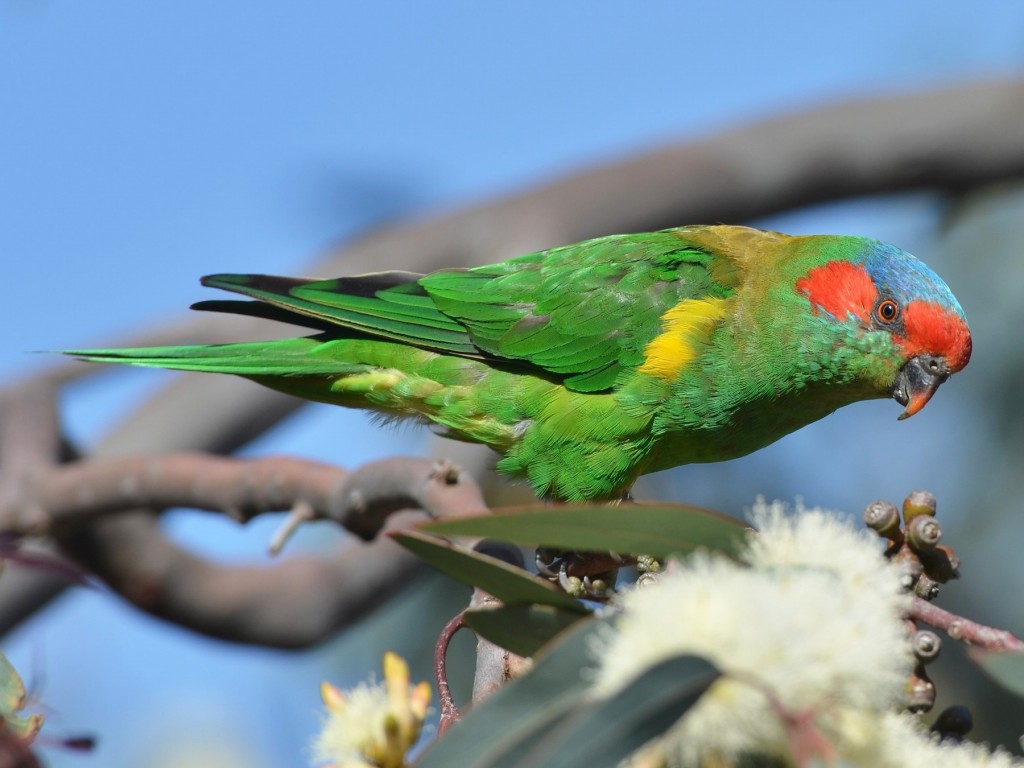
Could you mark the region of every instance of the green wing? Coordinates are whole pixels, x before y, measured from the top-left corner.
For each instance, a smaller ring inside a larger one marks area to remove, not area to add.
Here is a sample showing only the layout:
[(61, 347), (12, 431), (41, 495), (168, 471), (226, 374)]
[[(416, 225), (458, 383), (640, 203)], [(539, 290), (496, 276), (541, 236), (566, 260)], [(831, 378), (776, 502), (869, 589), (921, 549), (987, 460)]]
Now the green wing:
[(437, 351), (479, 357), (479, 351), (473, 344), (464, 326), (439, 311), (417, 282), (423, 275), (405, 272), (383, 272), (344, 278), (324, 280), (241, 274), (220, 274), (203, 277), (201, 282), (205, 285), (244, 294), (260, 300), (256, 302), (230, 301), (205, 301), (193, 306), (198, 309), (247, 314), (311, 326), (328, 333), (344, 328)]
[(562, 379), (567, 388), (585, 393), (610, 389), (622, 371), (642, 365), (646, 344), (662, 331), (662, 315), (685, 299), (730, 296), (734, 285), (732, 265), (721, 265), (724, 258), (688, 244), (681, 229), (653, 233), (611, 236), (531, 254), (497, 264), (465, 270), (444, 270), (425, 276), (397, 271), (330, 280), (315, 280), (254, 275), (214, 275), (203, 278), (203, 284), (248, 295), (259, 302), (217, 301), (199, 303), (196, 308), (256, 315), (306, 324), (336, 337), (343, 329), (445, 353), (525, 366)]
[(735, 268), (721, 263), (726, 257), (701, 250), (688, 243), (682, 230), (668, 230), (654, 233), (610, 236), (536, 253), (502, 263), (465, 270), (440, 271), (418, 281), (443, 314), (463, 324), (478, 349), (496, 357), (525, 361), (546, 371), (563, 376), (565, 386), (575, 391), (592, 392), (611, 388), (622, 371), (642, 365), (647, 343), (662, 331), (662, 315), (685, 299), (729, 296), (735, 284)]

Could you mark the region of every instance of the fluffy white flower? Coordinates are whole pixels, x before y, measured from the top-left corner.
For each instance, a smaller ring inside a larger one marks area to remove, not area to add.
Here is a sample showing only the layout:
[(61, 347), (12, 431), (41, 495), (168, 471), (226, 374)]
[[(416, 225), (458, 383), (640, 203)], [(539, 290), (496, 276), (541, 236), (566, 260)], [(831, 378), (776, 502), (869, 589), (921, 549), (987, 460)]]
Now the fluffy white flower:
[(850, 764), (867, 768), (1021, 768), (1024, 763), (1003, 750), (992, 752), (985, 746), (968, 742), (958, 743), (949, 740), (941, 742), (926, 730), (920, 718), (909, 714), (886, 713), (880, 715), (873, 730), (873, 738), (863, 751), (855, 752), (851, 749), (846, 757)]
[[(697, 765), (719, 756), (727, 761), (745, 752), (790, 757), (796, 738), (819, 735), (837, 751), (864, 749), (873, 738), (875, 714), (896, 708), (913, 662), (902, 617), (901, 572), (886, 562), (877, 543), (823, 512), (807, 510), (788, 518), (779, 505), (760, 505), (754, 516), (761, 533), (753, 537), (741, 564), (721, 556), (697, 555), (672, 566), (667, 574), (648, 587), (627, 592), (620, 599), (622, 614), (599, 650), (598, 691), (609, 696), (649, 667), (675, 654), (694, 653), (711, 660), (725, 674), (668, 735), (662, 746), (671, 764)], [(806, 727), (793, 729), (802, 718)]]
[(399, 768), (405, 764), (404, 755), (417, 741), (428, 710), (430, 695), (429, 685), (425, 682), (411, 688), (409, 681), (409, 670), (405, 661), (390, 651), (384, 657), (384, 683), (362, 683), (344, 692), (326, 682), (321, 687), (321, 694), (327, 710), (327, 718), (312, 747), (315, 763), (328, 763), (334, 768)]
[(883, 542), (879, 537), (865, 528), (855, 528), (839, 519), (836, 514), (818, 508), (808, 509), (798, 501), (791, 513), (783, 502), (769, 503), (759, 496), (751, 512), (750, 519), (758, 534), (750, 537), (743, 560), (755, 568), (764, 570), (774, 567), (817, 567), (839, 574), (850, 589), (864, 589), (879, 600), (895, 602), (894, 609), (900, 610), (908, 598), (902, 586), (903, 574), (896, 565), (890, 563), (882, 557)]
[[(388, 696), (383, 684), (361, 683), (354, 688), (347, 690), (344, 695), (345, 705), (340, 708), (328, 708), (328, 716), (313, 745), (314, 760), (318, 763), (330, 763), (338, 768), (371, 768), (372, 764), (365, 759), (365, 753), (386, 740), (385, 724), (389, 711)], [(325, 700), (331, 694), (324, 694)]]

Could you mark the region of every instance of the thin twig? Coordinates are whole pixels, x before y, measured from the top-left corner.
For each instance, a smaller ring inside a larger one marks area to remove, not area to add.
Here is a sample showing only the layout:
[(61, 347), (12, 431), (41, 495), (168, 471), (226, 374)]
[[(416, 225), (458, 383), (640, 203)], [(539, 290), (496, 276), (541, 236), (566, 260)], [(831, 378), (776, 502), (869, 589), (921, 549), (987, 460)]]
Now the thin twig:
[(282, 523), (272, 536), (268, 546), (268, 554), (275, 556), (279, 554), (288, 540), (304, 524), (315, 519), (316, 515), (315, 507), (307, 501), (300, 499), (295, 504)]
[(447, 673), (447, 651), (452, 639), (457, 632), (465, 626), (464, 619), (466, 611), (462, 611), (451, 619), (444, 627), (435, 645), (434, 658), (434, 668), (441, 710), (438, 729), (439, 735), (443, 735), (447, 729), (456, 723), (460, 718), (460, 713), (452, 695)]
[(958, 616), (918, 597), (912, 597), (908, 613), (909, 617), (941, 630), (953, 639), (990, 651), (999, 652), (1024, 652), (1024, 643), (1010, 632), (990, 627)]

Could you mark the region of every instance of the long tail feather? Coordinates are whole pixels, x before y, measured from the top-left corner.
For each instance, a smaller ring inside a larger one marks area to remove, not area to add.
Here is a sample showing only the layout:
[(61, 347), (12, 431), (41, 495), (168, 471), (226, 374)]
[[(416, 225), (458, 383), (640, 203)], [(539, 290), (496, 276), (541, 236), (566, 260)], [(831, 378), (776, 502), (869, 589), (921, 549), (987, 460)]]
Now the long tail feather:
[(217, 345), (171, 346), (144, 348), (69, 350), (63, 352), (85, 361), (195, 371), (225, 373), (246, 376), (293, 376), (344, 375), (366, 371), (366, 366), (331, 358), (330, 349), (336, 342), (322, 342), (313, 337), (271, 341)]

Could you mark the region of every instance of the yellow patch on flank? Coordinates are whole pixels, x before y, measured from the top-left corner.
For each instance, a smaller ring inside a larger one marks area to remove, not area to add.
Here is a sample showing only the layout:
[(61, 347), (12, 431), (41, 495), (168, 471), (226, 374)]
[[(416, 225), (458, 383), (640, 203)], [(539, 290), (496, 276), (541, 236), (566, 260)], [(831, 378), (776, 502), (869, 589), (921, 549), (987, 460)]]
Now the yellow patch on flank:
[(690, 299), (682, 301), (662, 315), (663, 332), (650, 341), (645, 348), (645, 363), (639, 368), (639, 372), (673, 381), (685, 366), (698, 355), (700, 345), (706, 342), (719, 319), (725, 315), (727, 299), (710, 297), (705, 299)]
[(361, 374), (344, 376), (340, 378), (331, 385), (331, 390), (335, 392), (366, 393), (392, 388), (405, 376), (402, 372), (392, 369), (380, 369)]

